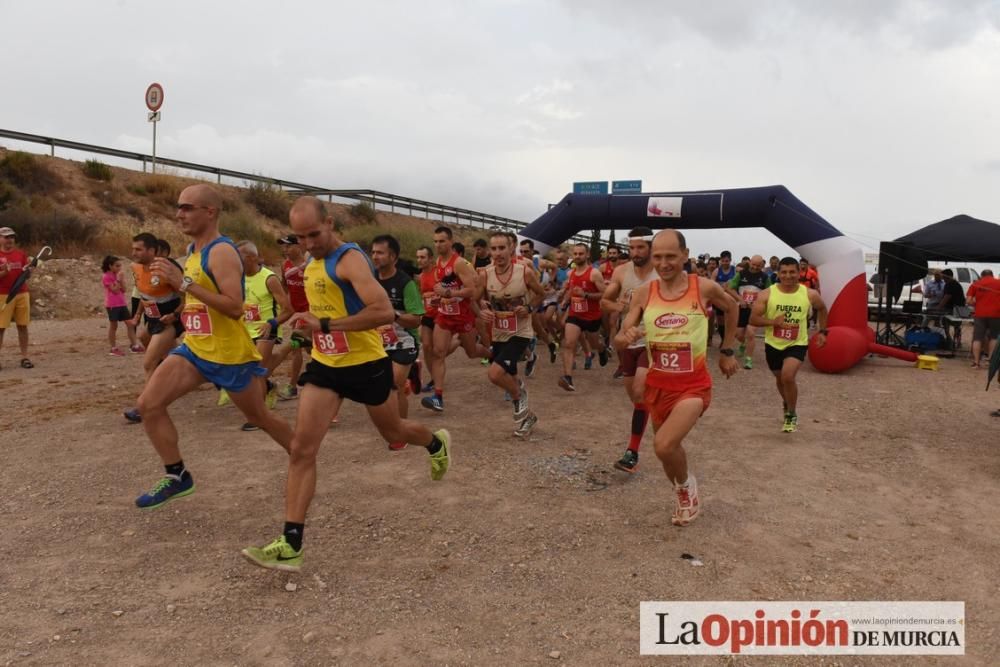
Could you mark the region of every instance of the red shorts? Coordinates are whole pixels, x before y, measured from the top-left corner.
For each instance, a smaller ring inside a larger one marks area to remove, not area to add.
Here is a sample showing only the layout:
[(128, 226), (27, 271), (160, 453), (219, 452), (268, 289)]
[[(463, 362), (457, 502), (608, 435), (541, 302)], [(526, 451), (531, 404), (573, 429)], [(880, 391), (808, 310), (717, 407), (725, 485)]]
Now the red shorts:
[(435, 325), (455, 334), (463, 334), (473, 331), (475, 327), (475, 317), (470, 317), (466, 318), (460, 317), (447, 317), (439, 314), (435, 319)]
[(622, 373), (625, 377), (634, 377), (638, 368), (648, 368), (648, 363), (649, 359), (646, 347), (626, 348), (620, 355), (620, 365)]
[(679, 392), (666, 390), (655, 386), (647, 385), (644, 391), (643, 400), (653, 424), (657, 427), (666, 421), (675, 406), (682, 400), (692, 398), (700, 398), (703, 403), (702, 415), (708, 408), (711, 401), (711, 386), (700, 389), (692, 389)]

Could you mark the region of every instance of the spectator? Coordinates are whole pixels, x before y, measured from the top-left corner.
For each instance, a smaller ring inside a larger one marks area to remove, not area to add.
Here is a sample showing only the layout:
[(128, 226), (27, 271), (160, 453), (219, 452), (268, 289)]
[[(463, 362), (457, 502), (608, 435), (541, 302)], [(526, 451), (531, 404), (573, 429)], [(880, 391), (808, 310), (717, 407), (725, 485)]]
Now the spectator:
[(968, 302), (974, 304), (974, 319), (972, 353), (972, 367), (979, 368), (983, 351), (983, 339), (989, 340), (986, 354), (988, 359), (992, 355), (997, 344), (997, 339), (1000, 334), (1000, 279), (996, 278), (991, 270), (987, 269), (982, 271), (980, 279), (973, 283), (967, 292)]
[(915, 292), (922, 293), (925, 301), (925, 309), (928, 311), (938, 311), (941, 307), (941, 302), (944, 291), (945, 282), (940, 269), (932, 269), (930, 277), (924, 279), (923, 283), (912, 290)]
[(28, 357), (28, 327), (30, 320), (30, 298), (27, 283), (23, 283), (11, 301), (7, 304), (7, 299), (14, 284), (25, 270), (30, 272), (28, 255), (16, 247), (16, 233), (11, 227), (1, 227), (0, 232), (0, 346), (2, 346), (5, 331), (13, 320), (16, 325), (21, 355), (21, 368), (29, 369), (35, 367)]
[(955, 308), (961, 308), (966, 306), (966, 298), (960, 283), (953, 278), (954, 274), (952, 269), (945, 269), (940, 272), (943, 282), (943, 286), (942, 295), (937, 307), (947, 316), (955, 312)]
[(136, 354), (140, 347), (136, 339), (135, 325), (131, 320), (131, 316), (127, 304), (125, 280), (121, 259), (110, 255), (105, 257), (102, 263), (102, 284), (104, 291), (104, 302), (109, 321), (108, 338), (111, 356), (123, 357), (124, 353), (116, 344), (117, 329), (120, 321), (125, 323), (131, 351)]

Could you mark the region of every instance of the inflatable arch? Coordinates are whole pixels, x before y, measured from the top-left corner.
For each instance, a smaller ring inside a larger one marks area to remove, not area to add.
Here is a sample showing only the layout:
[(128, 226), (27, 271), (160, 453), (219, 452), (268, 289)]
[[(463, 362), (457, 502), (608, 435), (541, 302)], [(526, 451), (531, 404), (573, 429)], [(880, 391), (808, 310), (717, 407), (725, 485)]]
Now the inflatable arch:
[(521, 237), (531, 239), (539, 251), (545, 253), (581, 231), (596, 229), (628, 229), (636, 227), (695, 229), (764, 227), (817, 266), (821, 277), (821, 293), (829, 309), (827, 345), (820, 349), (810, 340), (809, 357), (814, 366), (821, 371), (835, 373), (849, 369), (871, 351), (911, 361), (917, 360), (915, 354), (874, 343), (875, 336), (867, 321), (867, 290), (863, 249), (814, 212), (782, 185), (764, 187), (705, 191), (604, 195), (567, 195), (557, 204), (522, 230)]

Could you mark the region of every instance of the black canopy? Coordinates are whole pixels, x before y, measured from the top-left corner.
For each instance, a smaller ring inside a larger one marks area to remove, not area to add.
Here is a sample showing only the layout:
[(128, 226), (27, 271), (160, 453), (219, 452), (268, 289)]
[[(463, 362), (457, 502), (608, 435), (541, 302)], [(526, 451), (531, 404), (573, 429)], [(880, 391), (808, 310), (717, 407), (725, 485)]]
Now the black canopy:
[(895, 243), (910, 245), (924, 252), (926, 260), (980, 262), (991, 262), (1000, 261), (1000, 225), (971, 217), (963, 214), (927, 226), (897, 239)]

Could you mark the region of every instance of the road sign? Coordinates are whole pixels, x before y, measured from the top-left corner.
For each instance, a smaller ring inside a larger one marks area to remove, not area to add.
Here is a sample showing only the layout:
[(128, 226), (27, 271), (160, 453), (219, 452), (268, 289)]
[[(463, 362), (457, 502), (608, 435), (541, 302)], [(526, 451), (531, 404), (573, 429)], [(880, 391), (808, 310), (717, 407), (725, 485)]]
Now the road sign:
[(608, 195), (608, 181), (601, 181), (599, 182), (574, 182), (573, 187), (573, 194), (599, 195)]
[(164, 94), (162, 86), (158, 83), (151, 83), (146, 91), (145, 96), (146, 105), (150, 111), (155, 112), (159, 110), (163, 104)]
[(622, 181), (612, 181), (612, 194), (637, 194), (642, 192), (642, 180), (624, 180)]
[(154, 112), (149, 112), (147, 115), (149, 122), (158, 122), (161, 118), (161, 112), (156, 111)]

